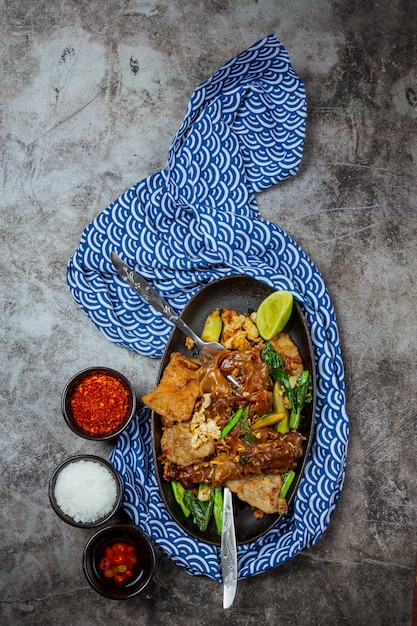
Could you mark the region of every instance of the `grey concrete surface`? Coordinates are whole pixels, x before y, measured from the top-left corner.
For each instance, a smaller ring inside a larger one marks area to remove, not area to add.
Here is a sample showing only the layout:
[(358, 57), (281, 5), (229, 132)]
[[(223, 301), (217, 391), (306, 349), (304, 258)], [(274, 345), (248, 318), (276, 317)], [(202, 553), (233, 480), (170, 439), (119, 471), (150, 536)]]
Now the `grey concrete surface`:
[[(417, 54), (417, 4), (411, 0), (284, 0), (158, 0), (20, 0), (3, 0), (1, 7), (1, 146), (2, 150), (1, 257), (1, 358), (0, 624), (5, 625), (143, 625), (220, 624), (387, 625), (410, 624), (416, 547), (416, 352)], [(316, 546), (268, 573), (240, 582), (233, 608), (223, 612), (221, 586), (206, 578), (192, 578), (162, 556), (154, 580), (142, 596), (120, 604), (100, 597), (86, 583), (81, 566), (81, 553), (91, 531), (72, 528), (60, 521), (49, 505), (47, 487), (51, 471), (63, 458), (79, 452), (109, 455), (111, 444), (92, 444), (71, 434), (60, 414), (60, 396), (67, 379), (79, 369), (96, 364), (111, 366), (127, 374), (140, 396), (154, 384), (159, 363), (108, 343), (71, 299), (64, 271), (86, 224), (132, 184), (165, 167), (167, 151), (195, 87), (231, 57), (272, 31), (285, 46), (307, 89), (309, 112), (304, 156), (298, 175), (257, 197), (263, 218), (276, 221), (298, 242), (323, 273), (336, 309), (346, 370), (351, 435), (344, 491), (327, 532)]]

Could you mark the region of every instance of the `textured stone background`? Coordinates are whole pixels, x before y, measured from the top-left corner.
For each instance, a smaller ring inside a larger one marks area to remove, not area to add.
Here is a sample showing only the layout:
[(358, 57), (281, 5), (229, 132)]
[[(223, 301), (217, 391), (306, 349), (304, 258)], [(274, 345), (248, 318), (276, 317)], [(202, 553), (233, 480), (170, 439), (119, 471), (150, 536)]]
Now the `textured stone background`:
[[(368, 1), (306, 0), (159, 0), (48, 0), (3, 1), (0, 8), (2, 113), (0, 138), (2, 151), (1, 279), (2, 319), (0, 549), (0, 624), (10, 625), (109, 625), (113, 623), (173, 626), (184, 624), (311, 624), (394, 625), (411, 623), (416, 537), (416, 306), (417, 6), (413, 0)], [(351, 435), (345, 488), (327, 533), (316, 546), (278, 569), (239, 583), (235, 604), (224, 613), (221, 586), (205, 578), (192, 578), (162, 556), (156, 577), (142, 596), (122, 604), (100, 598), (88, 585), (81, 570), (81, 553), (90, 533), (61, 523), (48, 504), (47, 486), (52, 469), (63, 459), (80, 451), (108, 455), (110, 444), (91, 444), (74, 436), (66, 427), (60, 414), (60, 395), (69, 376), (88, 365), (109, 365), (124, 372), (134, 383), (139, 397), (154, 384), (158, 363), (111, 345), (92, 325), (71, 298), (65, 279), (66, 262), (78, 245), (82, 230), (100, 211), (135, 182), (165, 167), (167, 151), (195, 87), (234, 55), (272, 31), (285, 46), (308, 91), (309, 113), (304, 157), (297, 177), (258, 196), (262, 217), (278, 222), (303, 248), (323, 273), (336, 308), (346, 370)]]

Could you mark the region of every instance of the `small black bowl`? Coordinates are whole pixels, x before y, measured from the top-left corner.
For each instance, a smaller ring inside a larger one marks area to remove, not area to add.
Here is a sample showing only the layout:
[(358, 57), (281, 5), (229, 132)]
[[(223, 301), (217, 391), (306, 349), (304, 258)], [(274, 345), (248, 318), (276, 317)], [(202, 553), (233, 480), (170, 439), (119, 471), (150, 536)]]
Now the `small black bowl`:
[[(91, 440), (108, 440), (117, 438), (128, 426), (134, 417), (136, 412), (136, 396), (132, 384), (120, 373), (110, 368), (104, 367), (94, 367), (83, 370), (71, 378), (63, 391), (61, 403), (62, 413), (67, 424), (72, 431), (83, 438)], [(71, 404), (71, 400), (76, 389), (85, 379), (93, 375), (99, 375), (103, 374), (113, 378), (121, 384), (128, 394), (128, 404), (124, 420), (112, 431), (101, 434), (94, 434), (88, 430), (84, 429), (75, 419)]]
[[(124, 488), (122, 478), (115, 468), (106, 460), (100, 457), (93, 455), (77, 455), (67, 459), (63, 462), (54, 470), (49, 483), (49, 498), (53, 509), (62, 520), (73, 526), (84, 528), (91, 528), (99, 526), (109, 521), (121, 507), (123, 496), (123, 490)], [(99, 464), (108, 470), (115, 480), (116, 486), (116, 498), (110, 510), (93, 521), (84, 522), (78, 521), (62, 510), (57, 502), (56, 493), (56, 486), (57, 480), (62, 470), (72, 464), (80, 461), (90, 461)]]
[[(96, 532), (88, 541), (83, 551), (83, 570), (88, 582), (96, 592), (105, 597), (118, 600), (127, 599), (137, 595), (148, 585), (156, 569), (156, 558), (155, 551), (150, 539), (136, 525), (115, 525), (103, 528)], [(134, 547), (137, 563), (131, 567), (133, 576), (128, 578), (121, 584), (115, 582), (113, 578), (106, 578), (99, 565), (105, 554), (106, 548), (120, 542)]]

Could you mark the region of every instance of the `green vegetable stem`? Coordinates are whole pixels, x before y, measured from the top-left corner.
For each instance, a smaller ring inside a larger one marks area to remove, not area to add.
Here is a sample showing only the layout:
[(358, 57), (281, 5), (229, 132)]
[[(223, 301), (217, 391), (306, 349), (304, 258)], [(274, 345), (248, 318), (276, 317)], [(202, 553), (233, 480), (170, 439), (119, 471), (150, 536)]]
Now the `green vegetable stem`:
[(277, 427), (276, 427), (278, 432), (280, 432), (282, 434), (288, 433), (290, 429), (289, 424), (289, 418), (287, 414), (282, 421), (278, 422)]
[[(193, 516), (193, 520), (194, 522), (202, 532), (206, 531), (209, 521), (213, 511), (214, 503), (213, 498), (203, 501), (194, 495), (191, 489), (186, 489), (184, 493), (184, 501), (185, 505), (190, 511)], [(205, 485), (199, 485), (199, 493), (207, 486)]]
[(271, 377), (273, 380), (277, 380), (275, 373), (276, 369), (282, 369), (284, 365), (284, 361), (280, 354), (274, 349), (269, 341), (265, 345), (262, 354), (262, 358), (264, 362), (268, 365)]
[(289, 417), (290, 411), (286, 406), (284, 402), (284, 389), (281, 383), (277, 380), (274, 385), (274, 390), (273, 394), (274, 398), (274, 408), (276, 412), (284, 414), (284, 418), (278, 422), (276, 427), (277, 431), (283, 434), (287, 433), (289, 430)]
[(222, 532), (223, 514), (223, 491), (222, 487), (218, 487), (213, 490), (213, 515), (215, 522), (217, 531), (220, 536)]
[(190, 510), (186, 506), (184, 502), (184, 496), (185, 490), (183, 486), (180, 482), (176, 481), (171, 481), (171, 485), (174, 495), (176, 501), (181, 508), (186, 518), (190, 517)]
[(241, 420), (241, 427), (243, 432), (244, 438), (247, 443), (253, 443), (257, 440), (251, 429), (249, 425), (249, 407), (247, 404), (244, 408)]
[(209, 315), (206, 319), (201, 336), (201, 340), (209, 342), (214, 342), (219, 341), (221, 334), (223, 324), (218, 309), (215, 312)]
[(270, 426), (275, 425), (282, 421), (285, 417), (285, 413), (271, 413), (264, 415), (255, 422), (252, 426), (252, 430), (257, 430), (266, 426)]
[(291, 485), (293, 481), (295, 476), (295, 472), (293, 470), (289, 470), (287, 473), (281, 476), (282, 480), (282, 485), (280, 493), (283, 498), (285, 498)]
[(193, 521), (203, 533), (206, 530), (211, 517), (213, 516), (216, 526), (218, 534), (222, 533), (223, 506), (223, 491), (221, 486), (214, 489), (211, 485), (201, 484), (198, 487), (198, 494), (196, 497), (191, 489), (185, 489), (179, 481), (171, 481), (171, 485), (175, 499), (181, 508), (184, 515), (187, 519), (192, 513), (193, 517)]
[(293, 400), (291, 403), (292, 409), (289, 420), (289, 428), (296, 430), (299, 426), (301, 411), (305, 403), (311, 401), (311, 385), (312, 387), (311, 374), (305, 370), (299, 374), (296, 385), (292, 391)]
[(219, 440), (220, 440), (227, 436), (231, 431), (237, 424), (242, 417), (243, 415), (244, 409), (243, 407), (239, 407), (239, 408), (223, 428), (220, 435)]
[(312, 380), (310, 372), (305, 370), (299, 375), (294, 389), (291, 388), (290, 379), (288, 374), (282, 367), (284, 363), (282, 358), (277, 351), (274, 350), (270, 342), (267, 342), (262, 353), (262, 359), (267, 363), (271, 377), (274, 382), (279, 381), (283, 387), (286, 395), (291, 406), (291, 413), (289, 419), (289, 428), (295, 430), (299, 427), (301, 412), (304, 405), (312, 400), (311, 390), (312, 386)]

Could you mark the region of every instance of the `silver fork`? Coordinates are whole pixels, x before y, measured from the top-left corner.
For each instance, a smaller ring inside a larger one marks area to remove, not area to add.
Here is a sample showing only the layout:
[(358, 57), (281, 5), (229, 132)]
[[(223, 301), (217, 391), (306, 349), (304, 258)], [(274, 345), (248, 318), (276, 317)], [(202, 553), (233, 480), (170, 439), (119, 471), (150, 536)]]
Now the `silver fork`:
[(116, 253), (111, 252), (111, 260), (113, 265), (120, 276), (134, 291), (140, 295), (142, 299), (152, 306), (187, 336), (191, 338), (197, 347), (202, 361), (207, 361), (213, 358), (216, 353), (225, 349), (219, 342), (206, 342), (201, 339), (168, 304), (160, 294), (142, 277), (135, 272), (120, 259)]

